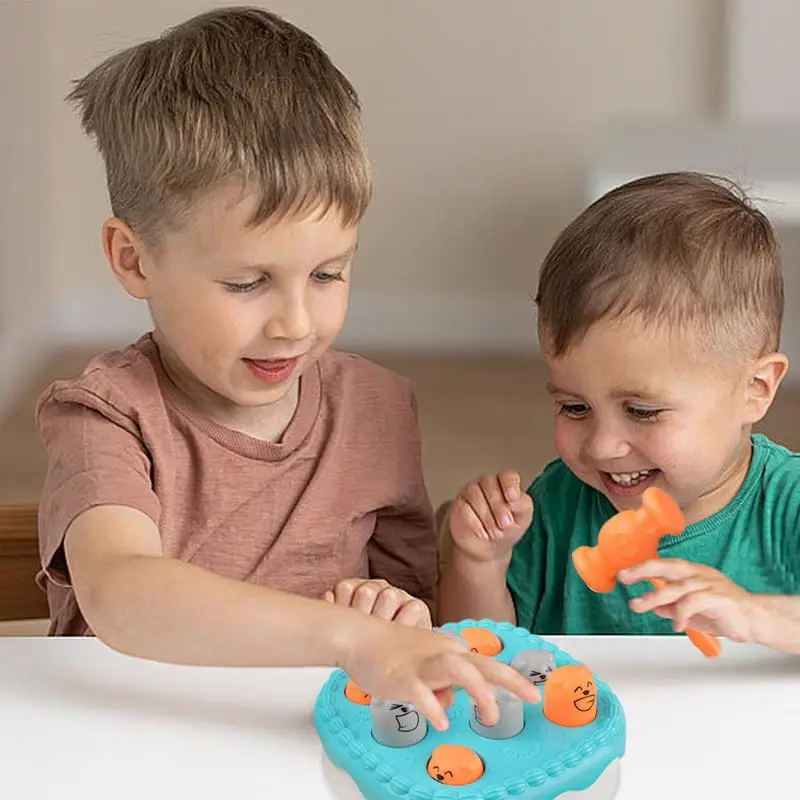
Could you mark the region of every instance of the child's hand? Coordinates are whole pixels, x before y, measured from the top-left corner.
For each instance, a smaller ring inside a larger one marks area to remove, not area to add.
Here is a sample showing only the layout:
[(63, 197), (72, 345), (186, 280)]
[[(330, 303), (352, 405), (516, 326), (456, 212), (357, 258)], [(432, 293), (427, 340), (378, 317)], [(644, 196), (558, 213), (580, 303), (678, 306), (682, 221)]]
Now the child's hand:
[(354, 578), (340, 581), (333, 589), (326, 592), (322, 598), (327, 602), (348, 606), (367, 614), (398, 622), (406, 626), (424, 628), (430, 630), (432, 626), (430, 611), (425, 602), (396, 587), (381, 579), (366, 579)]
[(630, 608), (639, 613), (652, 612), (661, 617), (673, 620), (673, 628), (678, 633), (690, 628), (724, 637), (736, 642), (756, 641), (758, 636), (756, 628), (763, 616), (759, 599), (732, 582), (716, 569), (682, 560), (658, 558), (621, 571), (618, 576), (621, 583), (630, 584), (643, 580), (666, 581), (663, 585), (644, 595), (631, 601)]
[(490, 725), (499, 721), (499, 711), (491, 684), (507, 689), (528, 702), (540, 702), (540, 691), (518, 672), (507, 665), (488, 657), (471, 653), (457, 640), (437, 633), (401, 626), (388, 626), (377, 635), (372, 629), (349, 648), (342, 667), (361, 689), (379, 698), (413, 703), (438, 731), (448, 728), (446, 710), (453, 702), (455, 688), (463, 687), (476, 702), (480, 718)]
[(453, 502), (448, 517), (450, 534), (454, 545), (473, 558), (482, 561), (492, 561), (506, 557), (530, 525), (533, 514), (533, 500), (521, 488), (519, 475), (511, 470), (495, 475), (485, 475), (464, 487)]

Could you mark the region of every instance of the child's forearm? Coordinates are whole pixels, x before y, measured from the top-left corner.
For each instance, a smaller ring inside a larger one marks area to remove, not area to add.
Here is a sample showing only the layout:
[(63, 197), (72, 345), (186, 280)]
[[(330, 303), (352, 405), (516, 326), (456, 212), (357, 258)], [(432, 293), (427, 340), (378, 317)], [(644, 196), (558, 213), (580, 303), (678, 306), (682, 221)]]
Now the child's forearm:
[(86, 605), (84, 613), (98, 638), (113, 648), (129, 655), (171, 663), (216, 666), (289, 666), (302, 665), (341, 666), (349, 648), (355, 647), (354, 630), (361, 631), (381, 622), (354, 610), (222, 577), (193, 565), (159, 556), (134, 556), (115, 561), (101, 582), (93, 586), (92, 597), (83, 598)]
[(755, 633), (754, 639), (759, 644), (789, 653), (800, 654), (800, 597), (786, 596), (758, 595), (760, 618), (756, 619), (754, 627)]
[(516, 617), (512, 600), (506, 585), (507, 560), (483, 562), (474, 560), (460, 552), (458, 548), (454, 547), (440, 577), (438, 588), (437, 607), (437, 619), (439, 623), (459, 621), (463, 619), (480, 619), (484, 618), (515, 623)]

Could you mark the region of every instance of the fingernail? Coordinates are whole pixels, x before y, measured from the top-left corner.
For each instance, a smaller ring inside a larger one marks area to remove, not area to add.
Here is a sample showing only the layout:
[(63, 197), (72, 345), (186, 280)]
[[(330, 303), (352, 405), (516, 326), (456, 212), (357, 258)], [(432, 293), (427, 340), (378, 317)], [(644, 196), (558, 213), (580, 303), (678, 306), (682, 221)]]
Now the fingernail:
[(509, 527), (513, 524), (513, 520), (510, 514), (505, 514), (501, 520), (501, 527), (505, 528)]
[(513, 487), (509, 489), (508, 495), (511, 500), (516, 500), (519, 496), (519, 491), (520, 490), (515, 487)]

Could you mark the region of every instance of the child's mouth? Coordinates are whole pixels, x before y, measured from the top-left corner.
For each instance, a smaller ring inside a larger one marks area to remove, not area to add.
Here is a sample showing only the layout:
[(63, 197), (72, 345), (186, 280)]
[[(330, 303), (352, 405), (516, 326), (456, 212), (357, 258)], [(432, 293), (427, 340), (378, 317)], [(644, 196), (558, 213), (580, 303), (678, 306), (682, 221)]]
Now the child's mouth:
[(640, 494), (649, 486), (653, 484), (660, 474), (660, 470), (651, 469), (632, 472), (613, 473), (605, 472), (600, 473), (604, 486), (609, 493), (617, 496), (628, 497)]
[(299, 362), (299, 358), (293, 358), (289, 359), (280, 359), (264, 360), (244, 359), (245, 364), (247, 365), (250, 371), (256, 378), (265, 383), (274, 384), (282, 383), (292, 374)]

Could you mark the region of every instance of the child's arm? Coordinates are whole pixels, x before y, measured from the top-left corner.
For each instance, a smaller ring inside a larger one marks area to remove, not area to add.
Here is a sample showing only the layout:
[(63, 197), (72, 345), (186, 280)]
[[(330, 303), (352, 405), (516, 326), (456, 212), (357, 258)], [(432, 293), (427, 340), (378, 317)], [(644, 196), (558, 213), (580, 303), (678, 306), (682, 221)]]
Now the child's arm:
[(445, 523), (451, 549), (442, 569), (438, 589), (437, 618), (440, 623), (468, 618), (488, 618), (516, 623), (515, 609), (506, 584), (506, 576), (514, 545), (530, 526), (533, 510), (532, 499), (521, 490), (519, 475), (513, 472), (505, 472), (498, 475), (484, 476), (463, 488), (449, 510)]
[(755, 597), (758, 603), (757, 622), (756, 627), (759, 633), (759, 644), (793, 654), (800, 654), (800, 597), (775, 595), (761, 595)]
[(153, 522), (139, 511), (119, 506), (97, 506), (79, 515), (65, 533), (65, 552), (72, 583), (83, 614), (98, 638), (113, 648), (130, 655), (172, 663), (219, 666), (269, 666), (318, 665), (342, 667), (362, 688), (376, 694), (409, 698), (438, 728), (447, 724), (442, 704), (451, 687), (458, 684), (468, 690), (493, 720), (498, 714), (488, 681), (504, 686), (526, 699), (536, 701), (527, 681), (514, 671), (494, 661), (473, 656), (448, 637), (391, 623), (347, 608), (221, 577), (202, 568), (162, 556), (159, 532)]
[[(159, 531), (151, 519), (135, 509), (118, 506), (98, 506), (80, 514), (67, 530), (64, 547), (71, 582), (83, 615), (95, 634), (111, 647), (135, 656), (174, 663), (241, 666), (259, 665), (328, 664), (332, 653), (338, 653), (348, 632), (340, 627), (347, 618), (328, 614), (324, 604), (220, 576), (196, 566), (163, 556)], [(286, 624), (293, 615), (296, 625)]]
[(658, 558), (619, 572), (619, 580), (627, 585), (646, 580), (662, 580), (664, 584), (631, 601), (631, 609), (638, 613), (653, 613), (673, 621), (674, 630), (678, 632), (691, 628), (728, 638), (733, 641), (754, 643), (791, 653), (800, 653), (800, 597), (750, 593), (736, 584), (719, 571), (708, 566), (679, 559)]

